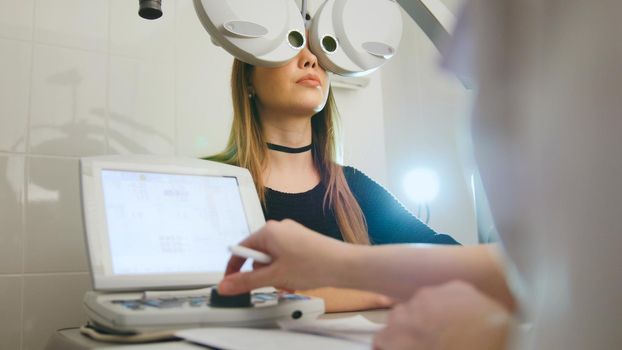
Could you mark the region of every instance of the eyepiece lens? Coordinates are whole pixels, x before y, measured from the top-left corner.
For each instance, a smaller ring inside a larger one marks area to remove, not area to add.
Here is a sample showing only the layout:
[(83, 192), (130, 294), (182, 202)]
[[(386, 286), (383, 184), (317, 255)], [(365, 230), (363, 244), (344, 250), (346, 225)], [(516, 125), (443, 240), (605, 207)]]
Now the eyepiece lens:
[(322, 40), (321, 44), (322, 44), (323, 49), (328, 53), (332, 53), (336, 51), (337, 49), (337, 44), (338, 46), (336, 39), (331, 36), (325, 36)]
[(141, 18), (152, 20), (160, 18), (163, 14), (161, 8), (161, 0), (139, 0), (139, 14)]
[(288, 36), (288, 40), (290, 45), (296, 49), (301, 48), (304, 44), (304, 38), (302, 34), (300, 32), (296, 31), (291, 31)]

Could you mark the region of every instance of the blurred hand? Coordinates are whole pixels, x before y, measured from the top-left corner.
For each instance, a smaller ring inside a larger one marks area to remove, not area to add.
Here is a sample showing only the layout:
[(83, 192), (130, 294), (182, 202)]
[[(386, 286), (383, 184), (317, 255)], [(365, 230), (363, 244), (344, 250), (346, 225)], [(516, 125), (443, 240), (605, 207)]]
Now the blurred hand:
[(258, 288), (268, 286), (290, 290), (310, 289), (335, 284), (339, 274), (338, 269), (342, 264), (341, 260), (350, 248), (347, 244), (324, 236), (290, 220), (285, 220), (280, 222), (270, 221), (261, 229), (240, 243), (240, 245), (263, 252), (271, 256), (272, 262), (267, 265), (255, 263), (253, 272), (239, 272), (246, 259), (234, 256), (229, 260), (224, 278), (219, 287), (219, 292), (224, 295), (231, 295), (240, 294)]
[(455, 281), (436, 287), (429, 287), (421, 288), (408, 302), (395, 306), (388, 317), (386, 327), (375, 336), (374, 343), (374, 350), (420, 349), (431, 350), (476, 349), (481, 350), (504, 349), (511, 319), (510, 314), (500, 305), (468, 284), (460, 281)]

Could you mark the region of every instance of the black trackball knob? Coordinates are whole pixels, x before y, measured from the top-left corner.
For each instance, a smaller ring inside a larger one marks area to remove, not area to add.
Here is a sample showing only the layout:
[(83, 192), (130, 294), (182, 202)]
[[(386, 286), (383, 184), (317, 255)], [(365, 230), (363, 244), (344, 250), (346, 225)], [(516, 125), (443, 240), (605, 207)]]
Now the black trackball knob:
[(213, 288), (211, 291), (209, 306), (216, 308), (233, 308), (252, 307), (251, 298), (250, 292), (238, 295), (230, 296), (223, 296), (219, 294), (216, 288)]

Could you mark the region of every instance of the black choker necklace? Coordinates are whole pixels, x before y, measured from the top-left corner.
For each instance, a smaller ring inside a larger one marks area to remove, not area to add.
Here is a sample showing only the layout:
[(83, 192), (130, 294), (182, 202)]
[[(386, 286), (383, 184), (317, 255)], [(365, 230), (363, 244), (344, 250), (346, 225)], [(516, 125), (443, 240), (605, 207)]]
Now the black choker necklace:
[(271, 150), (288, 153), (294, 153), (292, 154), (298, 153), (302, 153), (308, 151), (312, 149), (313, 144), (306, 146), (298, 148), (292, 148), (284, 146), (272, 144), (273, 143), (267, 143), (268, 148)]

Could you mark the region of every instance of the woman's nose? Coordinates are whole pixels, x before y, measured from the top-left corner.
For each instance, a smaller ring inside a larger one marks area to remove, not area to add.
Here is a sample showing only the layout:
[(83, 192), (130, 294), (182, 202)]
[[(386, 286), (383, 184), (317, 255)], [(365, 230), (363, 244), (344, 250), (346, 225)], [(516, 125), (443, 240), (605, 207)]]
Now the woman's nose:
[(300, 68), (316, 68), (318, 64), (318, 61), (316, 56), (310, 51), (308, 47), (306, 47), (300, 52), (299, 63)]

